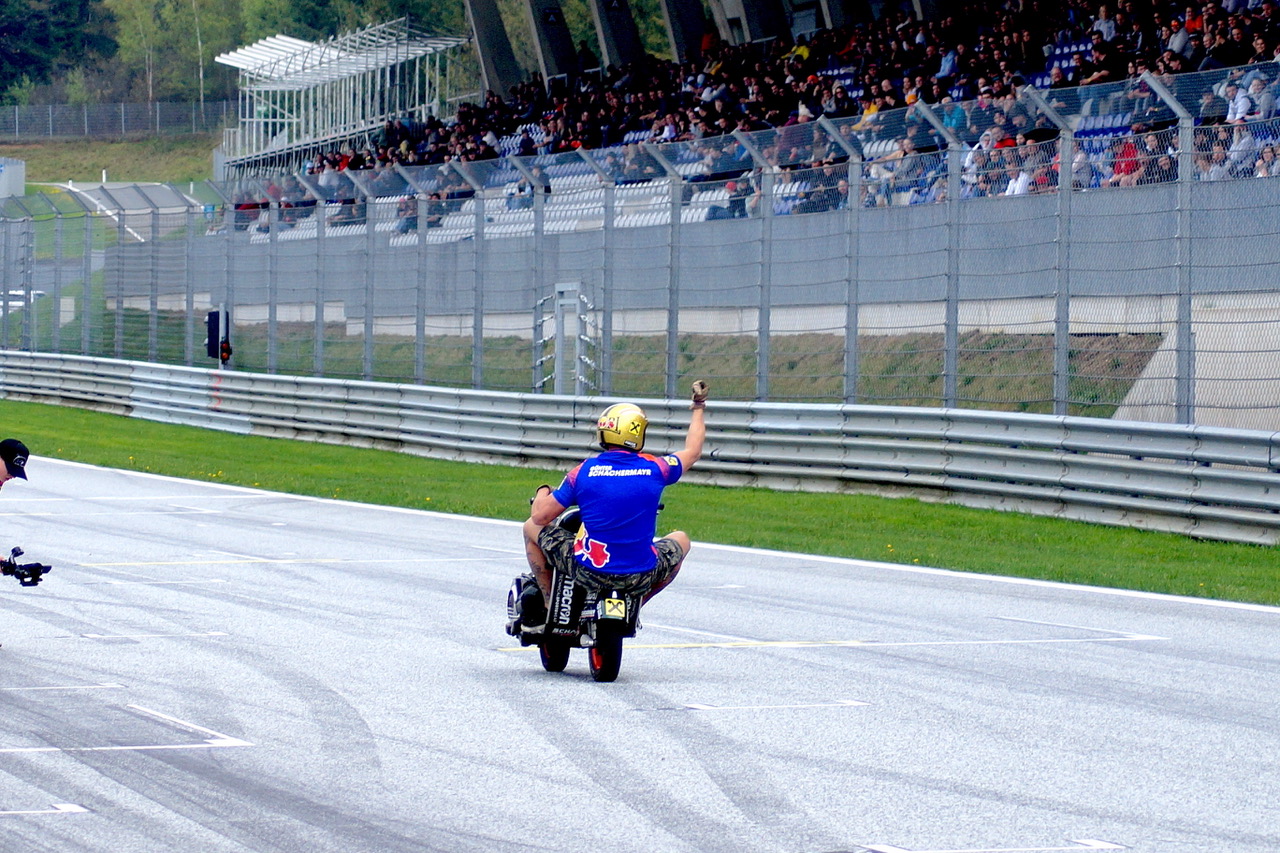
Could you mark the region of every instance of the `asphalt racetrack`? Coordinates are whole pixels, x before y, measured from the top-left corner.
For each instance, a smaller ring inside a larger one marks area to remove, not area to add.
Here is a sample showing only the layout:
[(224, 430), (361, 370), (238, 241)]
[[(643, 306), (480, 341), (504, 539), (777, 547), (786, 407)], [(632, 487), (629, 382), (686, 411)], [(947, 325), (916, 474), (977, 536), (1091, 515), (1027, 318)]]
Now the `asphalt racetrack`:
[(730, 548), (698, 547), (675, 584), (649, 605), (615, 684), (592, 683), (581, 651), (562, 675), (542, 672), (535, 650), (515, 648), (502, 629), (507, 586), (523, 566), (518, 526), (508, 523), (309, 499), (34, 459), (29, 483), (9, 483), (0, 497), (1, 541), (55, 567), (39, 588), (0, 579), (0, 851), (389, 853), (393, 851), (786, 851), (1094, 851), (1280, 851), (1280, 610)]

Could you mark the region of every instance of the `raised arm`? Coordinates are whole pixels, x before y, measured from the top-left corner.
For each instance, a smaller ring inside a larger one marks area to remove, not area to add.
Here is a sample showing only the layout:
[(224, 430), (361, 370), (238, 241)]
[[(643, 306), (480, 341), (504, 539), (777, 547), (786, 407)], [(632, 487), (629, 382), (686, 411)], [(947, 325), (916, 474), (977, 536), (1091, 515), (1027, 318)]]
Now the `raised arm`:
[(688, 429), (684, 448), (674, 454), (681, 462), (684, 470), (690, 469), (701, 458), (705, 437), (705, 405), (709, 390), (708, 385), (702, 379), (693, 383), (691, 398), (691, 421)]

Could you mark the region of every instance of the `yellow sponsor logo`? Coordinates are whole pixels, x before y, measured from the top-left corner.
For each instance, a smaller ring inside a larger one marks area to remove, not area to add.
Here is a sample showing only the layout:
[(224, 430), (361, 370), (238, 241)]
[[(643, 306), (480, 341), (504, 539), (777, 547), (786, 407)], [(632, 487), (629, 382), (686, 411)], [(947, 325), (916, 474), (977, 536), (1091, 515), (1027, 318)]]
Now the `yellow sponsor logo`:
[(624, 600), (613, 598), (608, 598), (604, 600), (604, 616), (609, 618), (626, 619), (626, 606)]

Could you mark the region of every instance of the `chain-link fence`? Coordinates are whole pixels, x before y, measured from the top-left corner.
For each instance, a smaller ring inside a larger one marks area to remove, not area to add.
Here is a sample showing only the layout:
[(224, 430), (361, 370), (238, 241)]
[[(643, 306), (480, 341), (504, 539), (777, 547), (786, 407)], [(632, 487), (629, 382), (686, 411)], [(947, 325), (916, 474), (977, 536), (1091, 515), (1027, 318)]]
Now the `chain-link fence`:
[(137, 187), (11, 200), (4, 209), (3, 274), (9, 295), (0, 318), (4, 346), (205, 365), (206, 311), (229, 308), (234, 369), (525, 391), (575, 390), (612, 395), (676, 396), (692, 377), (707, 378), (723, 398), (965, 407), (1280, 429), (1280, 246), (1272, 220), (1280, 193), (1275, 102), (1236, 103), (1239, 91), (1273, 87), (1277, 68), (1272, 65), (1071, 90), (1025, 90), (1000, 102), (945, 103), (846, 119), (809, 121), (769, 131), (484, 161), (279, 175), (187, 188)]
[(238, 119), (236, 101), (207, 101), (203, 102), (163, 102), (78, 105), (18, 105), (0, 106), (0, 139), (8, 141), (27, 141), (57, 138), (84, 138), (115, 139), (124, 137), (216, 133), (235, 125)]

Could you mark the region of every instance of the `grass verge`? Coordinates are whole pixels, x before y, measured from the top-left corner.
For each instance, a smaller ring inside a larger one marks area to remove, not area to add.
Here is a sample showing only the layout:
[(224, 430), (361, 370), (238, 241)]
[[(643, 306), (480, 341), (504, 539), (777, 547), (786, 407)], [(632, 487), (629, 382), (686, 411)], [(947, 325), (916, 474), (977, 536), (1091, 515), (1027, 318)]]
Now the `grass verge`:
[[(1007, 513), (859, 495), (788, 493), (684, 484), (668, 491), (661, 527), (686, 529), (695, 540), (1247, 602), (1280, 604), (1280, 548), (1196, 540), (1187, 537)], [(539, 483), (558, 480), (558, 472), (500, 466), (482, 466), (428, 459), (393, 452), (240, 435), (158, 423), (59, 406), (0, 400), (0, 415), (10, 433), (25, 440), (34, 454), (118, 468), (309, 495), (513, 520), (527, 516), (527, 497)]]
[(0, 145), (0, 157), (22, 160), (26, 163), (26, 180), (30, 183), (100, 182), (105, 170), (108, 181), (137, 182), (165, 181), (179, 183), (205, 180), (212, 177), (212, 152), (221, 141), (221, 134), (193, 134), (120, 141), (77, 139), (16, 143)]

